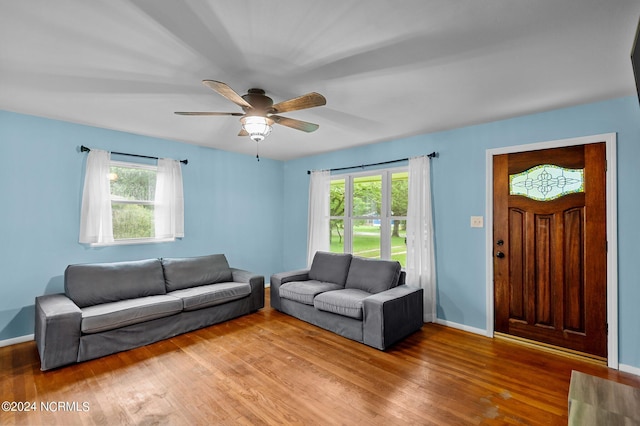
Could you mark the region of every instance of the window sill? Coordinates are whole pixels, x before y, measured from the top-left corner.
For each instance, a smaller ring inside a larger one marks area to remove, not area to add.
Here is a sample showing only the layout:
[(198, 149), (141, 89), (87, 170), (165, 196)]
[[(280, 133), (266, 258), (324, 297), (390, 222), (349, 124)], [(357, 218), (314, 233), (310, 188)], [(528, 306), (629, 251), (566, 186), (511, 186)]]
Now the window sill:
[(105, 247), (114, 246), (129, 245), (146, 244), (150, 244), (170, 242), (176, 241), (176, 238), (141, 238), (137, 239), (130, 239), (116, 240), (112, 242), (106, 243), (92, 243), (88, 245), (91, 247)]

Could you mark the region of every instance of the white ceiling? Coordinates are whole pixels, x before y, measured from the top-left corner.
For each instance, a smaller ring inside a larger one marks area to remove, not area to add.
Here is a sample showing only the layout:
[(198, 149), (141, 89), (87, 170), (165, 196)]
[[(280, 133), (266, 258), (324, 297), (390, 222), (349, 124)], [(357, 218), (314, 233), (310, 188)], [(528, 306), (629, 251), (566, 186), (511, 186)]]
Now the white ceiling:
[(249, 138), (236, 136), (241, 127), (237, 117), (194, 117), (173, 115), (173, 111), (220, 111), (241, 112), (240, 108), (201, 84), (202, 79), (222, 80), (242, 95), (251, 87), (263, 88), (275, 103), (316, 90), (327, 98), (327, 106), (282, 115), (320, 124), (319, 130), (309, 134), (278, 125), (260, 145), (260, 156), (282, 160), (574, 105), (636, 93), (629, 56), (640, 14), (639, 0), (319, 0), (207, 0), (24, 0), (0, 1), (0, 109), (175, 140), (253, 155), (257, 146)]

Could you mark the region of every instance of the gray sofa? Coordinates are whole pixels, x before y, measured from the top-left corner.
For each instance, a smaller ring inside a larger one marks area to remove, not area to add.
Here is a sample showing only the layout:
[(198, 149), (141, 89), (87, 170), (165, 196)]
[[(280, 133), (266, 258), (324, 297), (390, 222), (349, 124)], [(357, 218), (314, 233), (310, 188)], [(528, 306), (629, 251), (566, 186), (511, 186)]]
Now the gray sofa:
[(317, 252), (309, 269), (273, 274), (270, 279), (270, 301), (272, 308), (338, 334), (381, 350), (385, 349), (421, 328), (423, 324), (423, 289), (404, 284), (405, 274), (398, 262), (363, 258), (345, 254)]
[(43, 371), (69, 364), (88, 360), (145, 345), (253, 312), (264, 307), (264, 277), (230, 267), (223, 253), (203, 257), (151, 259), (125, 262), (70, 265), (65, 272), (63, 293), (40, 296), (35, 299), (35, 338)]

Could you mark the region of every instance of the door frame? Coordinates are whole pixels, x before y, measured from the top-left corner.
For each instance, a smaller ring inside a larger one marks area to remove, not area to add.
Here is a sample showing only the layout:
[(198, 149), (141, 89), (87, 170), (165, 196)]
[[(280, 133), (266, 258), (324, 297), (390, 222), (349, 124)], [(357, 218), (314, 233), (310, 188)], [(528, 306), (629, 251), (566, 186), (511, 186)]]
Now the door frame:
[(604, 134), (534, 143), (486, 150), (486, 196), (485, 213), (486, 217), (485, 250), (486, 272), (486, 325), (487, 337), (494, 337), (494, 269), (493, 248), (493, 157), (498, 155), (544, 149), (564, 147), (602, 142), (606, 143), (606, 201), (607, 261), (607, 311), (608, 333), (607, 337), (608, 355), (607, 359), (608, 367), (615, 369), (619, 369), (618, 350), (618, 281), (617, 228), (617, 175), (616, 152), (617, 134), (612, 132)]

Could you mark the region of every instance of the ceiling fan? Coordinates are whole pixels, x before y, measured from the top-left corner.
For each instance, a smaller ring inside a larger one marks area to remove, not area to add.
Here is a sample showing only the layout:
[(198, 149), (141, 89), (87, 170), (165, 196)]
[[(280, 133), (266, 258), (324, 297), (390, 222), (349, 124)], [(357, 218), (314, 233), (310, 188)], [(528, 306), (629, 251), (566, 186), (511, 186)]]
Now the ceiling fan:
[(325, 105), (327, 100), (321, 94), (314, 92), (274, 104), (272, 99), (266, 95), (264, 90), (256, 88), (249, 89), (247, 94), (241, 96), (224, 83), (212, 80), (202, 80), (203, 84), (242, 108), (245, 113), (235, 112), (174, 112), (179, 115), (204, 116), (236, 116), (241, 117), (242, 128), (237, 136), (248, 136), (256, 142), (260, 142), (271, 132), (272, 126), (275, 123), (306, 132), (312, 132), (318, 129), (319, 125), (312, 123), (285, 117), (278, 115), (281, 113), (305, 109)]

